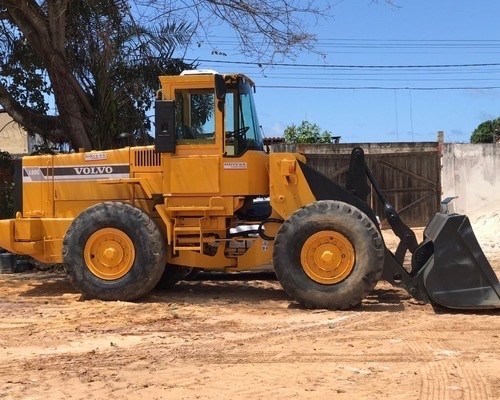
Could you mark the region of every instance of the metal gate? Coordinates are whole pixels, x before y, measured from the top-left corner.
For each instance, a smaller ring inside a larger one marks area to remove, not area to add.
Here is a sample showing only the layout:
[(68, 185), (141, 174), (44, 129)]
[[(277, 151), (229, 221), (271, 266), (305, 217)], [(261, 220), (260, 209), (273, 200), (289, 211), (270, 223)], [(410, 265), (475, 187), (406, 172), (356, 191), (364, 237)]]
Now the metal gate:
[[(306, 155), (307, 163), (338, 183), (345, 187), (349, 165), (350, 153), (354, 146), (361, 146), (365, 152), (367, 163), (375, 178), (379, 183), (386, 198), (396, 209), (405, 223), (412, 227), (425, 226), (439, 209), (441, 196), (441, 156), (437, 142), (424, 142), (420, 143), (412, 143), (362, 144), (358, 145), (348, 144), (326, 145), (296, 145), (295, 150), (286, 145), (275, 146), (277, 151), (296, 151)], [(369, 201), (377, 216), (381, 218), (383, 228), (387, 225), (384, 219), (383, 206), (372, 189)]]

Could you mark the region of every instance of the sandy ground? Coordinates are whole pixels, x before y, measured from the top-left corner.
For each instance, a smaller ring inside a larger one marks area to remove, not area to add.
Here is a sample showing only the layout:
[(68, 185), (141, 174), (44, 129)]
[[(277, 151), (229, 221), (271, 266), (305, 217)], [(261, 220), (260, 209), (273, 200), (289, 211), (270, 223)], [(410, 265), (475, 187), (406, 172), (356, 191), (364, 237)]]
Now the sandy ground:
[[(62, 273), (37, 273), (0, 275), (0, 399), (350, 399), (500, 399), (500, 312), (457, 313), (418, 304), (402, 291), (381, 282), (359, 309), (338, 312), (304, 310), (289, 300), (276, 281), (255, 279), (270, 276), (243, 276), (240, 280), (183, 282), (168, 292), (154, 292), (138, 303), (83, 301)], [(481, 232), (486, 243), (485, 252), (495, 270), (500, 271), (500, 249), (487, 233)], [(395, 244), (395, 239), (385, 232), (387, 243)], [(491, 230), (487, 219), (483, 221), (487, 231)]]

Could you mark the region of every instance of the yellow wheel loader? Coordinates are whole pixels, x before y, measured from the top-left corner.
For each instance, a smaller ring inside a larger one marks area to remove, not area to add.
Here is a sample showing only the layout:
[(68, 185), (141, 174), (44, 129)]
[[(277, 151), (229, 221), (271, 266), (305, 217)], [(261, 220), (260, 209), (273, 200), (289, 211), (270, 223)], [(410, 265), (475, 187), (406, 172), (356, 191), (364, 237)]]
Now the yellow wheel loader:
[[(43, 263), (63, 263), (74, 286), (87, 298), (130, 301), (145, 295), (157, 285), (168, 285), (194, 269), (218, 271), (247, 271), (272, 263), (279, 281), (290, 297), (308, 308), (345, 309), (358, 305), (381, 279), (403, 288), (416, 299), (450, 308), (467, 309), (500, 308), (500, 288), (498, 280), (477, 242), (467, 216), (438, 212), (426, 229), (424, 242), (418, 244), (414, 235), (384, 198), (382, 191), (366, 166), (362, 149), (353, 149), (347, 184), (344, 189), (306, 164), (304, 156), (290, 153), (270, 153), (265, 151), (252, 95), (254, 83), (242, 74), (222, 75), (212, 71), (190, 71), (177, 76), (162, 76), (155, 107), (155, 145), (103, 151), (82, 151), (70, 154), (30, 156), (17, 160), (15, 179), (16, 214), (14, 219), (0, 221), (0, 246), (10, 252), (30, 256)], [(385, 205), (385, 217), (401, 240), (394, 254), (384, 244), (377, 217), (367, 203), (369, 182)], [(412, 252), (411, 268), (402, 266), (406, 251)]]

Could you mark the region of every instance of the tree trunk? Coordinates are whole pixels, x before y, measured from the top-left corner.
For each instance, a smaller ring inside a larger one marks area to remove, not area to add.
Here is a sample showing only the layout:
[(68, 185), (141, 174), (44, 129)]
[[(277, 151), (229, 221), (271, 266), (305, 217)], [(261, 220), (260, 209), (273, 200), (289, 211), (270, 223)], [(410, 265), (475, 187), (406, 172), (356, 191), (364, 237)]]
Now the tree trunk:
[(61, 124), (70, 140), (73, 148), (76, 150), (84, 149), (85, 150), (92, 150), (92, 145), (87, 128), (91, 123), (91, 119), (85, 113), (79, 100), (79, 96), (75, 93), (73, 85), (61, 74), (55, 69), (50, 69), (49, 73), (54, 93), (55, 100), (59, 113), (59, 117)]
[(51, 81), (53, 92), (59, 115), (59, 123), (63, 130), (64, 134), (70, 141), (74, 150), (83, 149), (88, 150), (92, 149), (90, 134), (92, 127), (94, 110), (86, 94), (73, 74), (66, 60), (65, 51), (65, 15), (70, 0), (49, 0), (47, 9), (45, 10), (33, 0), (22, 1), (16, 0), (2, 0), (0, 4), (6, 8), (12, 20), (20, 30), (38, 55), (43, 61)]

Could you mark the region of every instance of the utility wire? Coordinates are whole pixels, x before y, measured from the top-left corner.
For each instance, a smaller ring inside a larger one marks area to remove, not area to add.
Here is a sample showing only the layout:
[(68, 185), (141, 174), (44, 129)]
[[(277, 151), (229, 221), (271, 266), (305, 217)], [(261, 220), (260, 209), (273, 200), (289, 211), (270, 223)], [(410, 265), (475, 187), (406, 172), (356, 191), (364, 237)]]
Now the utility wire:
[(450, 90), (491, 90), (500, 89), (500, 86), (490, 86), (450, 87), (412, 87), (408, 86), (402, 87), (378, 86), (310, 86), (288, 85), (259, 85), (258, 88), (273, 89), (300, 89), (323, 90), (408, 90), (427, 91)]
[(260, 67), (269, 66), (303, 67), (326, 68), (331, 68), (374, 69), (388, 69), (411, 68), (454, 68), (477, 67), (500, 66), (500, 63), (482, 63), (460, 64), (438, 64), (416, 65), (353, 65), (331, 64), (317, 64), (283, 63), (270, 63), (258, 62), (236, 61), (219, 60), (195, 59), (185, 58), (184, 61), (214, 63), (220, 63), (238, 65), (252, 65)]
[[(500, 80), (500, 62), (453, 63), (433, 64), (337, 64), (315, 63), (296, 63), (284, 62), (280, 63), (243, 61), (223, 59), (187, 58), (185, 60), (209, 65), (218, 64), (222, 69), (229, 70), (231, 65), (238, 65), (241, 73), (254, 76), (259, 88), (286, 89), (333, 90), (410, 90), (420, 91), (453, 90), (495, 90), (500, 88), (497, 84)], [(474, 46), (481, 44), (496, 46), (500, 49), (500, 40), (380, 40), (332, 39), (325, 42), (332, 43), (338, 43), (343, 41), (348, 44), (359, 43), (368, 43), (368, 48), (374, 44), (383, 46), (387, 43), (404, 45), (408, 43), (412, 46), (416, 44), (424, 46), (431, 44), (442, 44), (446, 47), (453, 47), (458, 44)], [(311, 83), (321, 80), (325, 85), (303, 85), (299, 82), (305, 80)], [(446, 82), (456, 82), (456, 86), (447, 85)], [(431, 86), (425, 85), (418, 85), (418, 82), (426, 82)], [(260, 84), (271, 81), (277, 84)], [(375, 85), (370, 85), (371, 82), (380, 83)], [(341, 85), (332, 85), (335, 81)], [(443, 86), (436, 85), (439, 81)], [(286, 85), (285, 80), (291, 83)]]

